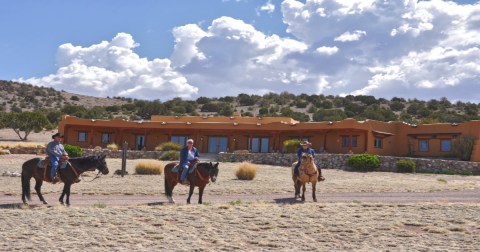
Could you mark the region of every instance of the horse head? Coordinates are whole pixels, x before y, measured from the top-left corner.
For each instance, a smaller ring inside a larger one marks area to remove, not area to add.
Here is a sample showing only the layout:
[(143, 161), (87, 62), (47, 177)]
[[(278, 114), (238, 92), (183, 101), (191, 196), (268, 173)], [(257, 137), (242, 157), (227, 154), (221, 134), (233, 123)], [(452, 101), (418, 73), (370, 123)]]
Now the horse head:
[(212, 162), (210, 162), (209, 165), (209, 175), (211, 179), (212, 182), (215, 182), (217, 178), (219, 170), (218, 165), (219, 165), (218, 161), (216, 164), (212, 164)]
[(104, 154), (100, 156), (96, 156), (97, 164), (96, 162), (96, 167), (101, 173), (105, 175), (109, 173), (109, 170), (107, 166), (106, 159), (105, 161), (106, 155)]

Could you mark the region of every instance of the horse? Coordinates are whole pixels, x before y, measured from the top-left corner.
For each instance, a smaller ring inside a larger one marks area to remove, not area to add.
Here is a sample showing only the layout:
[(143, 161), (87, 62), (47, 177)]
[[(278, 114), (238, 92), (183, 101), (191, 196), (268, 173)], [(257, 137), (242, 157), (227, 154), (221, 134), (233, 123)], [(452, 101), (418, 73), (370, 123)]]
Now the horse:
[[(65, 168), (59, 169), (60, 178), (64, 185), (62, 193), (58, 201), (64, 206), (64, 197), (66, 194), (66, 205), (70, 206), (70, 189), (72, 184), (79, 182), (79, 176), (86, 171), (94, 171), (97, 169), (103, 174), (108, 174), (109, 171), (105, 159), (106, 155), (100, 156), (93, 156), (73, 158), (68, 159), (68, 162)], [(33, 158), (23, 163), (21, 176), (22, 188), (22, 200), (24, 204), (28, 205), (27, 200), (31, 201), (30, 190), (30, 181), (32, 177), (36, 180), (35, 190), (40, 200), (44, 204), (48, 204), (41, 193), (41, 187), (45, 178), (44, 168), (38, 168), (41, 158)], [(49, 176), (50, 172), (47, 172), (47, 176)], [(44, 181), (51, 182), (46, 180)]]
[[(302, 201), (305, 201), (306, 183), (312, 183), (312, 193), (313, 201), (317, 202), (316, 195), (316, 187), (318, 170), (314, 162), (313, 156), (309, 153), (303, 153), (301, 157), (301, 163), (299, 169), (299, 176), (294, 174), (294, 168), (297, 162), (293, 163), (291, 171), (292, 171), (292, 178), (294, 183), (295, 193), (295, 198), (300, 197)], [(300, 196), (300, 189), (302, 186), (302, 195)]]
[[(215, 182), (219, 171), (218, 167), (219, 163), (213, 164), (210, 162), (203, 162), (199, 163), (196, 163), (196, 167), (191, 174), (189, 170), (187, 174), (187, 179), (190, 185), (189, 194), (187, 200), (187, 204), (190, 204), (190, 200), (192, 195), (194, 191), (195, 186), (199, 187), (199, 195), (198, 204), (202, 204), (202, 200), (203, 192), (205, 187), (210, 181)], [(172, 169), (178, 164), (174, 162), (166, 165), (164, 169), (164, 179), (165, 193), (170, 203), (176, 203), (172, 196), (174, 187), (179, 183), (179, 179), (181, 172), (179, 168), (177, 172), (172, 172)]]

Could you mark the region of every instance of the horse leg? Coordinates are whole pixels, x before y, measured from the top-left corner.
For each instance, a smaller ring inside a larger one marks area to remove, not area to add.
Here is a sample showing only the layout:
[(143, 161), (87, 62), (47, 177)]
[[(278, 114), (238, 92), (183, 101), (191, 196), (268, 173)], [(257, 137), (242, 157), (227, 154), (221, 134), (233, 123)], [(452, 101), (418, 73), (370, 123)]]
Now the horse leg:
[(173, 198), (173, 189), (175, 185), (170, 185), (171, 183), (173, 184), (173, 182), (171, 182), (166, 178), (170, 175), (169, 174), (165, 174), (164, 185), (165, 193), (170, 204), (171, 203), (175, 203), (175, 200)]
[(313, 201), (316, 202), (317, 202), (316, 195), (316, 181), (314, 182), (312, 182), (312, 193)]
[(202, 204), (203, 190), (204, 192), (205, 184), (204, 186), (200, 186), (199, 189), (199, 198), (198, 203), (201, 204)]
[(70, 195), (71, 183), (65, 183), (64, 188), (65, 191), (66, 189), (66, 205), (69, 206), (70, 206), (70, 199), (69, 201)]
[(63, 206), (64, 204), (64, 197), (66, 194), (66, 184), (64, 184), (64, 187), (62, 191), (61, 195), (59, 199), (59, 201)]
[(300, 198), (300, 193), (301, 185), (300, 181), (296, 180), (294, 185), (295, 189), (295, 198)]
[(190, 204), (190, 200), (192, 195), (194, 191), (195, 185), (192, 183), (190, 183), (189, 194), (188, 198), (187, 199), (187, 204)]
[(48, 202), (46, 201), (41, 193), (41, 187), (43, 183), (43, 180), (39, 179), (36, 179), (35, 190), (41, 202), (42, 200), (43, 204), (48, 204)]
[(306, 183), (303, 183), (302, 188), (302, 193), (301, 200), (304, 201), (305, 201), (305, 195), (306, 187)]
[(22, 185), (22, 200), (24, 204), (28, 204), (27, 201), (27, 200), (29, 201), (31, 200), (30, 193), (30, 181), (31, 177), (27, 177), (22, 171), (21, 179)]

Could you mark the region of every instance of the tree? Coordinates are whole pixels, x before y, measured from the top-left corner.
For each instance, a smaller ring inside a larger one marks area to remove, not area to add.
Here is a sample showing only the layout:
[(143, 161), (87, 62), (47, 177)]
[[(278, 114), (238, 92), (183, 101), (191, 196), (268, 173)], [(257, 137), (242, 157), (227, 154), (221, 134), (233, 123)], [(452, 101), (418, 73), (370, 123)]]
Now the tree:
[[(45, 128), (49, 128), (50, 124), (46, 116), (41, 113), (37, 112), (27, 112), (17, 113), (9, 113), (4, 119), (5, 127), (13, 129), (22, 141), (26, 141), (28, 136), (32, 131), (39, 132)], [(21, 132), (24, 132), (24, 136), (22, 136)]]
[(340, 121), (348, 117), (346, 115), (342, 110), (337, 109), (327, 110), (320, 109), (312, 116), (313, 121), (319, 122), (324, 121)]

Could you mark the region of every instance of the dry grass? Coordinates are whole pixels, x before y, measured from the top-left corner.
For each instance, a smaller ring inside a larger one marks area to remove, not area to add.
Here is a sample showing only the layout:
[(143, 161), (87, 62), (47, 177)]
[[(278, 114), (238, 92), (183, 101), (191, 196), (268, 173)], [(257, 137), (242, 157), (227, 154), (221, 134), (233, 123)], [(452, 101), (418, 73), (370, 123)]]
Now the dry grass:
[(257, 166), (248, 162), (241, 162), (239, 166), (235, 172), (236, 177), (240, 180), (252, 180), (255, 178), (257, 171)]
[(154, 160), (144, 160), (142, 161), (137, 163), (135, 170), (136, 174), (149, 175), (161, 175), (163, 172), (164, 167), (162, 163), (158, 161)]
[(43, 148), (47, 146), (44, 144), (31, 143), (25, 142), (27, 143), (8, 143), (0, 144), (0, 149), (4, 149), (19, 148)]

